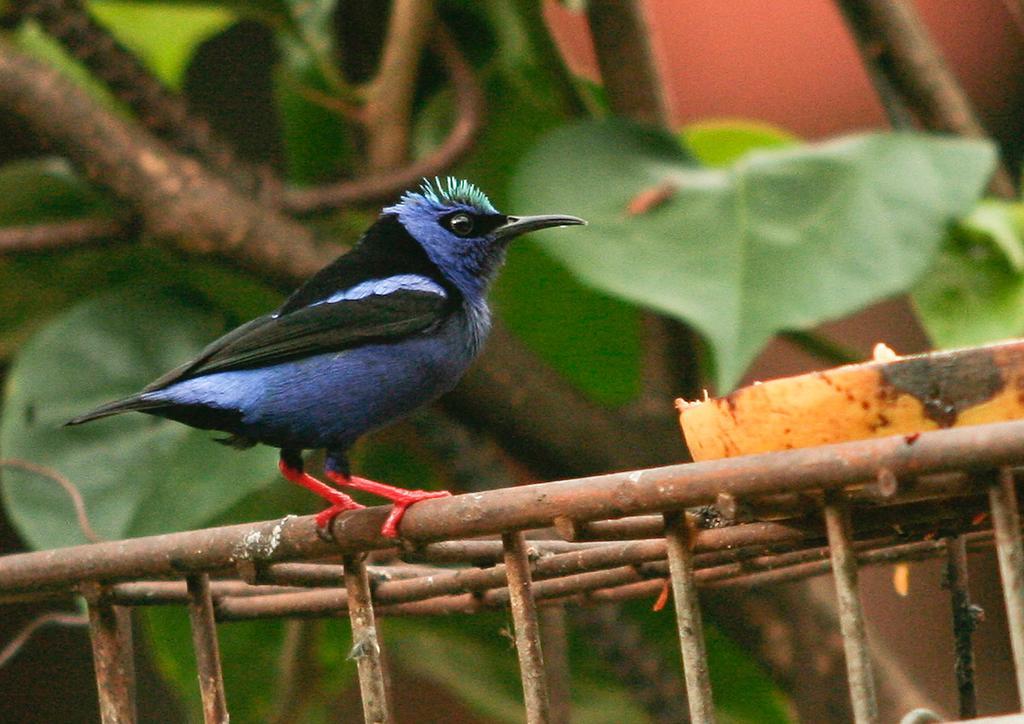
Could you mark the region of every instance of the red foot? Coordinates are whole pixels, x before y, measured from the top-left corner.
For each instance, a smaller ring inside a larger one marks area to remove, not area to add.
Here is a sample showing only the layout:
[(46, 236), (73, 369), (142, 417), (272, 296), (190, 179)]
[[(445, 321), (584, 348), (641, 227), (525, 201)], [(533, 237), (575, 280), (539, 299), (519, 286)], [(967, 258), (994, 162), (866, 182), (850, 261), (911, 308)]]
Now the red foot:
[(382, 535), (392, 538), (398, 538), (398, 527), (408, 507), (423, 500), (446, 497), (452, 494), (447, 491), (408, 490), (353, 476), (346, 477), (336, 472), (328, 471), (325, 473), (329, 479), (338, 484), (389, 499), (393, 502), (393, 507), (381, 530)]
[(326, 529), (336, 516), (343, 511), (365, 508), (347, 495), (329, 486), (305, 472), (290, 467), (283, 461), (279, 461), (279, 468), (284, 477), (290, 481), (308, 489), (331, 503), (330, 507), (316, 515), (315, 522), (318, 528)]
[(319, 529), (326, 530), (335, 517), (341, 513), (350, 510), (361, 509), (365, 507), (344, 495), (345, 501), (336, 503), (317, 514), (314, 520)]

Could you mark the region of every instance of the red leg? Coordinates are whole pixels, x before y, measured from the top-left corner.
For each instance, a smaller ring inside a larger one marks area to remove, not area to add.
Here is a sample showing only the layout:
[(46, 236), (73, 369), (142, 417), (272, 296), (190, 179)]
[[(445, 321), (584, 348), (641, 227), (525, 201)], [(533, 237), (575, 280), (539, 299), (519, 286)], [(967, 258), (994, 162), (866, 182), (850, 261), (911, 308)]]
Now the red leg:
[(408, 507), (419, 501), (437, 498), (448, 497), (452, 494), (447, 491), (408, 490), (353, 476), (346, 476), (335, 471), (327, 470), (325, 474), (329, 479), (338, 484), (389, 499), (393, 502), (393, 507), (381, 530), (384, 536), (394, 538), (398, 537), (398, 526)]
[(345, 494), (304, 472), (289, 465), (283, 459), (279, 463), (279, 468), (284, 477), (290, 481), (306, 488), (329, 502), (332, 505), (315, 516), (316, 525), (322, 529), (326, 528), (339, 513), (349, 510), (360, 509), (364, 507)]

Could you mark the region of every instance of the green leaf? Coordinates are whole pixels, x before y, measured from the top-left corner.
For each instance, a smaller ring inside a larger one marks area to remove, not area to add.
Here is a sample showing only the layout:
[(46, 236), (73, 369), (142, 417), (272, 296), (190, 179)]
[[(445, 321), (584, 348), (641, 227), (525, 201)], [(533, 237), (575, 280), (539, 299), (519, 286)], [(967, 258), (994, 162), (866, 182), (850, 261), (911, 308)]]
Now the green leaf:
[(913, 290), (912, 300), (927, 333), (936, 346), (946, 348), (978, 345), (1024, 334), (1024, 275), (1014, 268), (1000, 247), (995, 244), (991, 236), (975, 234), (961, 228), (950, 236), (937, 259)]
[(170, 88), (180, 89), (184, 82), (184, 76), (189, 62), (199, 45), (236, 22), (236, 15), (227, 9), (212, 6), (130, 2), (118, 0), (90, 0), (89, 10), (116, 38), (139, 57), (154, 74)]
[[(74, 428), (61, 428), (62, 422), (99, 404), (135, 392), (158, 375), (188, 359), (223, 328), (223, 321), (167, 292), (117, 292), (83, 302), (46, 326), (21, 349), (9, 373), (0, 428), (0, 446), (5, 456), (33, 461), (53, 468), (71, 479), (82, 492), (91, 521), (101, 536), (115, 538), (160, 533), (199, 527), (275, 477), (274, 453), (264, 447), (242, 453), (211, 443), (212, 434), (149, 416), (130, 414)], [(7, 513), (29, 546), (45, 548), (84, 542), (67, 495), (53, 483), (22, 471), (8, 470), (3, 472), (3, 499)]]
[[(638, 393), (640, 384), (640, 346), (638, 313), (635, 307), (581, 284), (544, 250), (528, 240), (519, 240), (510, 248), (507, 267), (495, 286), (493, 306), (514, 333), (572, 383), (598, 402), (612, 406), (626, 404)], [(581, 234), (566, 243), (589, 243)], [(524, 209), (523, 213), (533, 213), (532, 209)]]
[(996, 199), (984, 199), (959, 223), (968, 232), (988, 237), (997, 249), (1001, 251), (1014, 270), (1018, 272), (1024, 271), (1024, 241), (1021, 234), (1024, 229), (1024, 204)]
[[(542, 208), (580, 215), (590, 222), (584, 243), (564, 233), (538, 235), (546, 249), (582, 280), (606, 292), (686, 320), (703, 333), (713, 349), (720, 392), (731, 388), (769, 338), (779, 330), (803, 329), (852, 312), (873, 301), (907, 289), (930, 264), (948, 223), (968, 209), (980, 194), (995, 162), (992, 146), (980, 141), (913, 134), (879, 134), (844, 138), (821, 144), (750, 153), (725, 170), (698, 167), (672, 137), (615, 120), (581, 123), (556, 130), (522, 160), (511, 189), (516, 208)], [(641, 194), (661, 194), (661, 202), (631, 215), (630, 208)]]
[(726, 167), (737, 161), (748, 152), (759, 149), (783, 148), (800, 144), (800, 139), (781, 128), (755, 121), (741, 120), (710, 120), (689, 124), (681, 130), (680, 137), (684, 145), (701, 164), (713, 167)]

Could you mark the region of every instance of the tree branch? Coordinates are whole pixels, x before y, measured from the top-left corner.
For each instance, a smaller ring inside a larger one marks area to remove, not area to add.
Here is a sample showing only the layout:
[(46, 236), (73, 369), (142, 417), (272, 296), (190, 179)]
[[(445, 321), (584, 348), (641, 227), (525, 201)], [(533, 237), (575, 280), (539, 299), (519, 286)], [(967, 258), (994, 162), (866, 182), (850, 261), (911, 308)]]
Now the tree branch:
[(391, 5), (387, 34), (380, 63), (375, 77), (368, 87), (366, 105), (364, 109), (364, 127), (368, 135), (367, 154), (370, 168), (375, 171), (387, 171), (402, 166), (408, 158), (410, 141), (410, 122), (413, 94), (421, 55), (435, 21), (433, 3), (429, 0), (394, 0)]
[(433, 176), (452, 166), (470, 150), (482, 124), (484, 102), (483, 93), (468, 63), (443, 25), (438, 21), (434, 27), (433, 47), (440, 57), (448, 73), (455, 92), (456, 120), (446, 140), (428, 156), (403, 168), (384, 173), (374, 174), (354, 180), (301, 189), (286, 189), (281, 200), (284, 209), (296, 213), (307, 213), (391, 198), (405, 190), (417, 186), (423, 178)]
[[(836, 0), (869, 68), (877, 64), (881, 73), (869, 72), (883, 100), (892, 94), (889, 84), (878, 85), (878, 78), (885, 77), (929, 129), (949, 132), (971, 137), (984, 138), (988, 136), (965, 92), (946, 62), (912, 5), (906, 0)], [(992, 191), (1006, 198), (1016, 198), (1013, 180), (1005, 167), (1001, 165), (991, 183)]]
[(172, 239), (179, 248), (192, 253), (219, 254), (263, 276), (290, 283), (317, 270), (327, 258), (315, 245), (309, 229), (237, 192), (227, 181), (208, 171), (196, 161), (175, 152), (143, 130), (103, 109), (86, 93), (54, 69), (18, 53), (7, 41), (0, 40), (0, 104), (25, 120), (36, 134), (63, 149), (69, 158), (92, 179), (132, 206), (147, 230), (160, 238)]
[(240, 161), (231, 146), (216, 134), (208, 122), (192, 114), (184, 97), (166, 87), (148, 71), (133, 53), (122, 45), (101, 25), (95, 21), (79, 0), (12, 0), (12, 6), (21, 16), (35, 19), (44, 30), (55, 38), (106, 85), (115, 96), (133, 110), (140, 122), (180, 151), (198, 156), (249, 193), (255, 193), (271, 177)]
[(611, 108), (614, 113), (639, 122), (662, 127), (669, 127), (669, 117), (662, 83), (654, 59), (649, 40), (650, 34), (643, 12), (642, 4), (633, 0), (590, 0), (587, 4), (587, 17), (593, 37), (599, 68)]

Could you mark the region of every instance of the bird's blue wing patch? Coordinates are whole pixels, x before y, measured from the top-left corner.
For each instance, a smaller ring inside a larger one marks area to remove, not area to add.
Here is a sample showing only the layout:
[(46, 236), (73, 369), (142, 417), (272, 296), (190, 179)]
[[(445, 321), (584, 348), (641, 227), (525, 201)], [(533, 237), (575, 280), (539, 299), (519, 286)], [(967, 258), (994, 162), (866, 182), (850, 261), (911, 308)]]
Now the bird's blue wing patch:
[(307, 306), (316, 306), (322, 304), (334, 304), (339, 302), (360, 300), (370, 296), (385, 296), (401, 291), (414, 291), (435, 294), (443, 298), (447, 298), (447, 293), (442, 286), (430, 278), (416, 274), (401, 274), (379, 279), (373, 279), (361, 282), (347, 289), (336, 292), (324, 299), (313, 302)]

